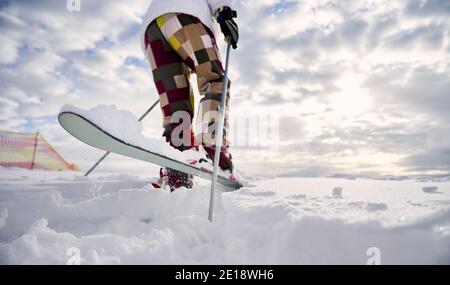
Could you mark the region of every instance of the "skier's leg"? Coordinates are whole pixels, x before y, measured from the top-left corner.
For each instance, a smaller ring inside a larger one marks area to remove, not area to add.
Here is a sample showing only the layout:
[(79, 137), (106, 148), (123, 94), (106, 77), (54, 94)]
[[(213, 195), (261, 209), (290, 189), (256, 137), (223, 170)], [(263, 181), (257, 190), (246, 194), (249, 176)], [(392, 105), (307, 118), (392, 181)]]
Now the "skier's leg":
[[(174, 147), (182, 151), (193, 148), (192, 139), (192, 120), (194, 113), (194, 96), (189, 81), (190, 69), (173, 49), (162, 33), (155, 20), (147, 29), (145, 41), (147, 54), (149, 59), (156, 87), (160, 96), (160, 101), (163, 117), (164, 136), (169, 143)], [(177, 131), (176, 133), (178, 141), (174, 141), (173, 131), (179, 127), (184, 127), (187, 126), (187, 130)], [(174, 116), (177, 112), (182, 112), (181, 116), (177, 116), (177, 121)], [(185, 121), (178, 121), (178, 117), (182, 117)], [(190, 136), (186, 138), (182, 136)]]
[[(186, 64), (197, 73), (199, 92), (203, 97), (200, 102), (199, 117), (202, 127), (202, 142), (210, 158), (214, 157), (215, 145), (215, 125), (221, 100), (221, 94), (223, 89), (224, 71), (219, 55), (219, 52), (214, 35), (210, 30), (195, 17), (188, 15), (176, 13), (171, 13), (159, 17), (156, 22), (162, 33), (171, 46)], [(228, 125), (229, 103), (230, 93), (228, 93), (225, 116), (225, 125), (223, 134), (223, 145), (220, 165), (222, 169), (228, 169), (232, 170), (231, 156), (226, 153), (229, 145), (228, 136)]]
[[(172, 146), (182, 151), (193, 148), (192, 120), (194, 111), (194, 96), (189, 81), (190, 69), (173, 49), (161, 32), (155, 20), (147, 29), (145, 39), (145, 44), (148, 58), (151, 66), (155, 84), (160, 96), (160, 102), (163, 115), (163, 123), (164, 131), (163, 135)], [(169, 168), (164, 168), (160, 170), (160, 176), (162, 185), (168, 185), (172, 191), (181, 187), (191, 188), (193, 184), (192, 176), (186, 174)], [(171, 136), (178, 127), (187, 125), (187, 129), (183, 131), (179, 132), (178, 142), (175, 142)], [(178, 111), (185, 114), (184, 118), (187, 122), (181, 122), (173, 120)], [(183, 137), (187, 134), (188, 138)]]

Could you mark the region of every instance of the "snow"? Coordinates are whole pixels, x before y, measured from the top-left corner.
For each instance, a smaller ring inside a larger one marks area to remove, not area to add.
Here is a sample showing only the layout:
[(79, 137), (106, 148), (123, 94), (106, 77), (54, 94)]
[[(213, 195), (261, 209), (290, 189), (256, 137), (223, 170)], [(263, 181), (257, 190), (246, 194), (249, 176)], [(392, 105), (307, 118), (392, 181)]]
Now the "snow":
[[(79, 173), (63, 172), (48, 172), (0, 169), (0, 264), (66, 264), (74, 250), (79, 250), (82, 264), (366, 264), (370, 257), (367, 253), (379, 248), (381, 264), (450, 264), (450, 182), (390, 181), (363, 179), (350, 180), (331, 178), (297, 178), (255, 179), (255, 185), (235, 192), (217, 195), (214, 223), (208, 222), (209, 183), (198, 179), (193, 190), (180, 190), (173, 193), (152, 189), (149, 185), (150, 177), (123, 175), (96, 174), (88, 179)], [(345, 195), (335, 197), (332, 191), (336, 188), (345, 189)], [(438, 187), (440, 191), (436, 193), (423, 192), (424, 187)]]
[(152, 139), (146, 137), (142, 134), (143, 128), (142, 124), (136, 116), (132, 113), (130, 111), (117, 109), (116, 105), (99, 105), (87, 110), (71, 105), (65, 105), (61, 108), (60, 113), (69, 112), (80, 115), (94, 123), (105, 131), (127, 143), (146, 149), (152, 150), (154, 152), (179, 161), (187, 161), (193, 159), (199, 160), (204, 157), (199, 152), (189, 151), (181, 152), (171, 147), (165, 140), (165, 138)]

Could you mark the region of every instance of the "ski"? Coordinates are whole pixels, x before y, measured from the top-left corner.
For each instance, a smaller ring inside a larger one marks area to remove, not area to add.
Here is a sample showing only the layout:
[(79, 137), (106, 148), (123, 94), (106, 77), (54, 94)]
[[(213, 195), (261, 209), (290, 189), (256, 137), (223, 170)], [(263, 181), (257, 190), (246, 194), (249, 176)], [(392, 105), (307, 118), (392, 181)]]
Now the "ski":
[[(59, 124), (70, 134), (79, 140), (91, 146), (102, 150), (143, 161), (169, 168), (212, 181), (213, 177), (212, 171), (202, 166), (197, 162), (193, 161), (186, 162), (182, 162), (132, 144), (128, 143), (104, 130), (99, 126), (90, 120), (79, 114), (72, 112), (61, 112), (58, 117)], [(217, 182), (222, 185), (228, 190), (236, 190), (242, 187), (241, 183), (232, 177), (226, 177), (219, 174)]]

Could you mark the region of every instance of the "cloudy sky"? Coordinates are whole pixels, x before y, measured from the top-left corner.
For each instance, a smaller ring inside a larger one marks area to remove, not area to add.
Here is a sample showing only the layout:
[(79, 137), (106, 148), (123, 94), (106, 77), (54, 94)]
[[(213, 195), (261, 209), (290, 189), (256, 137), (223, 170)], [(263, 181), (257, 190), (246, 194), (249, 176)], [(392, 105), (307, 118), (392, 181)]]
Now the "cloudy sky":
[[(235, 116), (252, 112), (270, 114), (279, 119), (279, 140), (273, 142), (279, 149), (236, 147), (232, 151), (238, 168), (249, 174), (276, 175), (441, 175), (450, 173), (450, 0), (237, 0), (241, 38), (239, 49), (232, 54), (232, 111)], [(102, 104), (111, 104), (139, 115), (158, 99), (149, 67), (140, 48), (139, 37), (140, 24), (150, 0), (81, 0), (81, 12), (67, 12), (65, 0), (15, 1), (0, 1), (0, 129), (25, 132), (40, 131), (68, 160), (76, 162), (85, 170), (103, 153), (75, 141), (58, 125), (56, 117), (61, 106), (68, 103), (87, 108)], [(100, 171), (153, 173), (154, 167), (114, 156), (101, 167)], [(161, 136), (161, 113), (157, 110), (144, 121), (145, 134), (150, 137)]]

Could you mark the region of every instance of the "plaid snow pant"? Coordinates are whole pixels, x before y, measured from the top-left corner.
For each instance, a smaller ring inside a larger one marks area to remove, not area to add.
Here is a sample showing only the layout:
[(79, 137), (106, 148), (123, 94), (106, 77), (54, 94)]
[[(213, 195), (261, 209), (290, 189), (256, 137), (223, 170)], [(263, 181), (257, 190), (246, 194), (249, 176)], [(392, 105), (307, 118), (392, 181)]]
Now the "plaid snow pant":
[[(200, 118), (201, 131), (199, 135), (205, 145), (215, 145), (215, 119), (220, 106), (222, 92), (223, 88), (224, 72), (214, 34), (196, 17), (178, 13), (170, 13), (161, 16), (151, 23), (147, 29), (145, 37), (145, 47), (152, 70), (155, 84), (160, 97), (160, 103), (164, 118), (163, 123), (164, 131), (163, 136), (176, 148), (183, 151), (192, 148), (194, 141), (192, 127), (195, 105), (193, 92), (189, 82), (191, 71), (196, 73), (199, 92), (202, 97), (199, 108), (197, 122)], [(182, 110), (190, 115), (190, 120), (188, 133), (191, 137), (187, 139), (189, 145), (176, 146), (172, 144), (171, 132), (181, 124), (174, 114)], [(230, 94), (228, 93), (227, 98), (223, 146), (228, 148), (229, 144), (227, 137), (229, 105)], [(208, 116), (212, 110), (216, 116)]]

